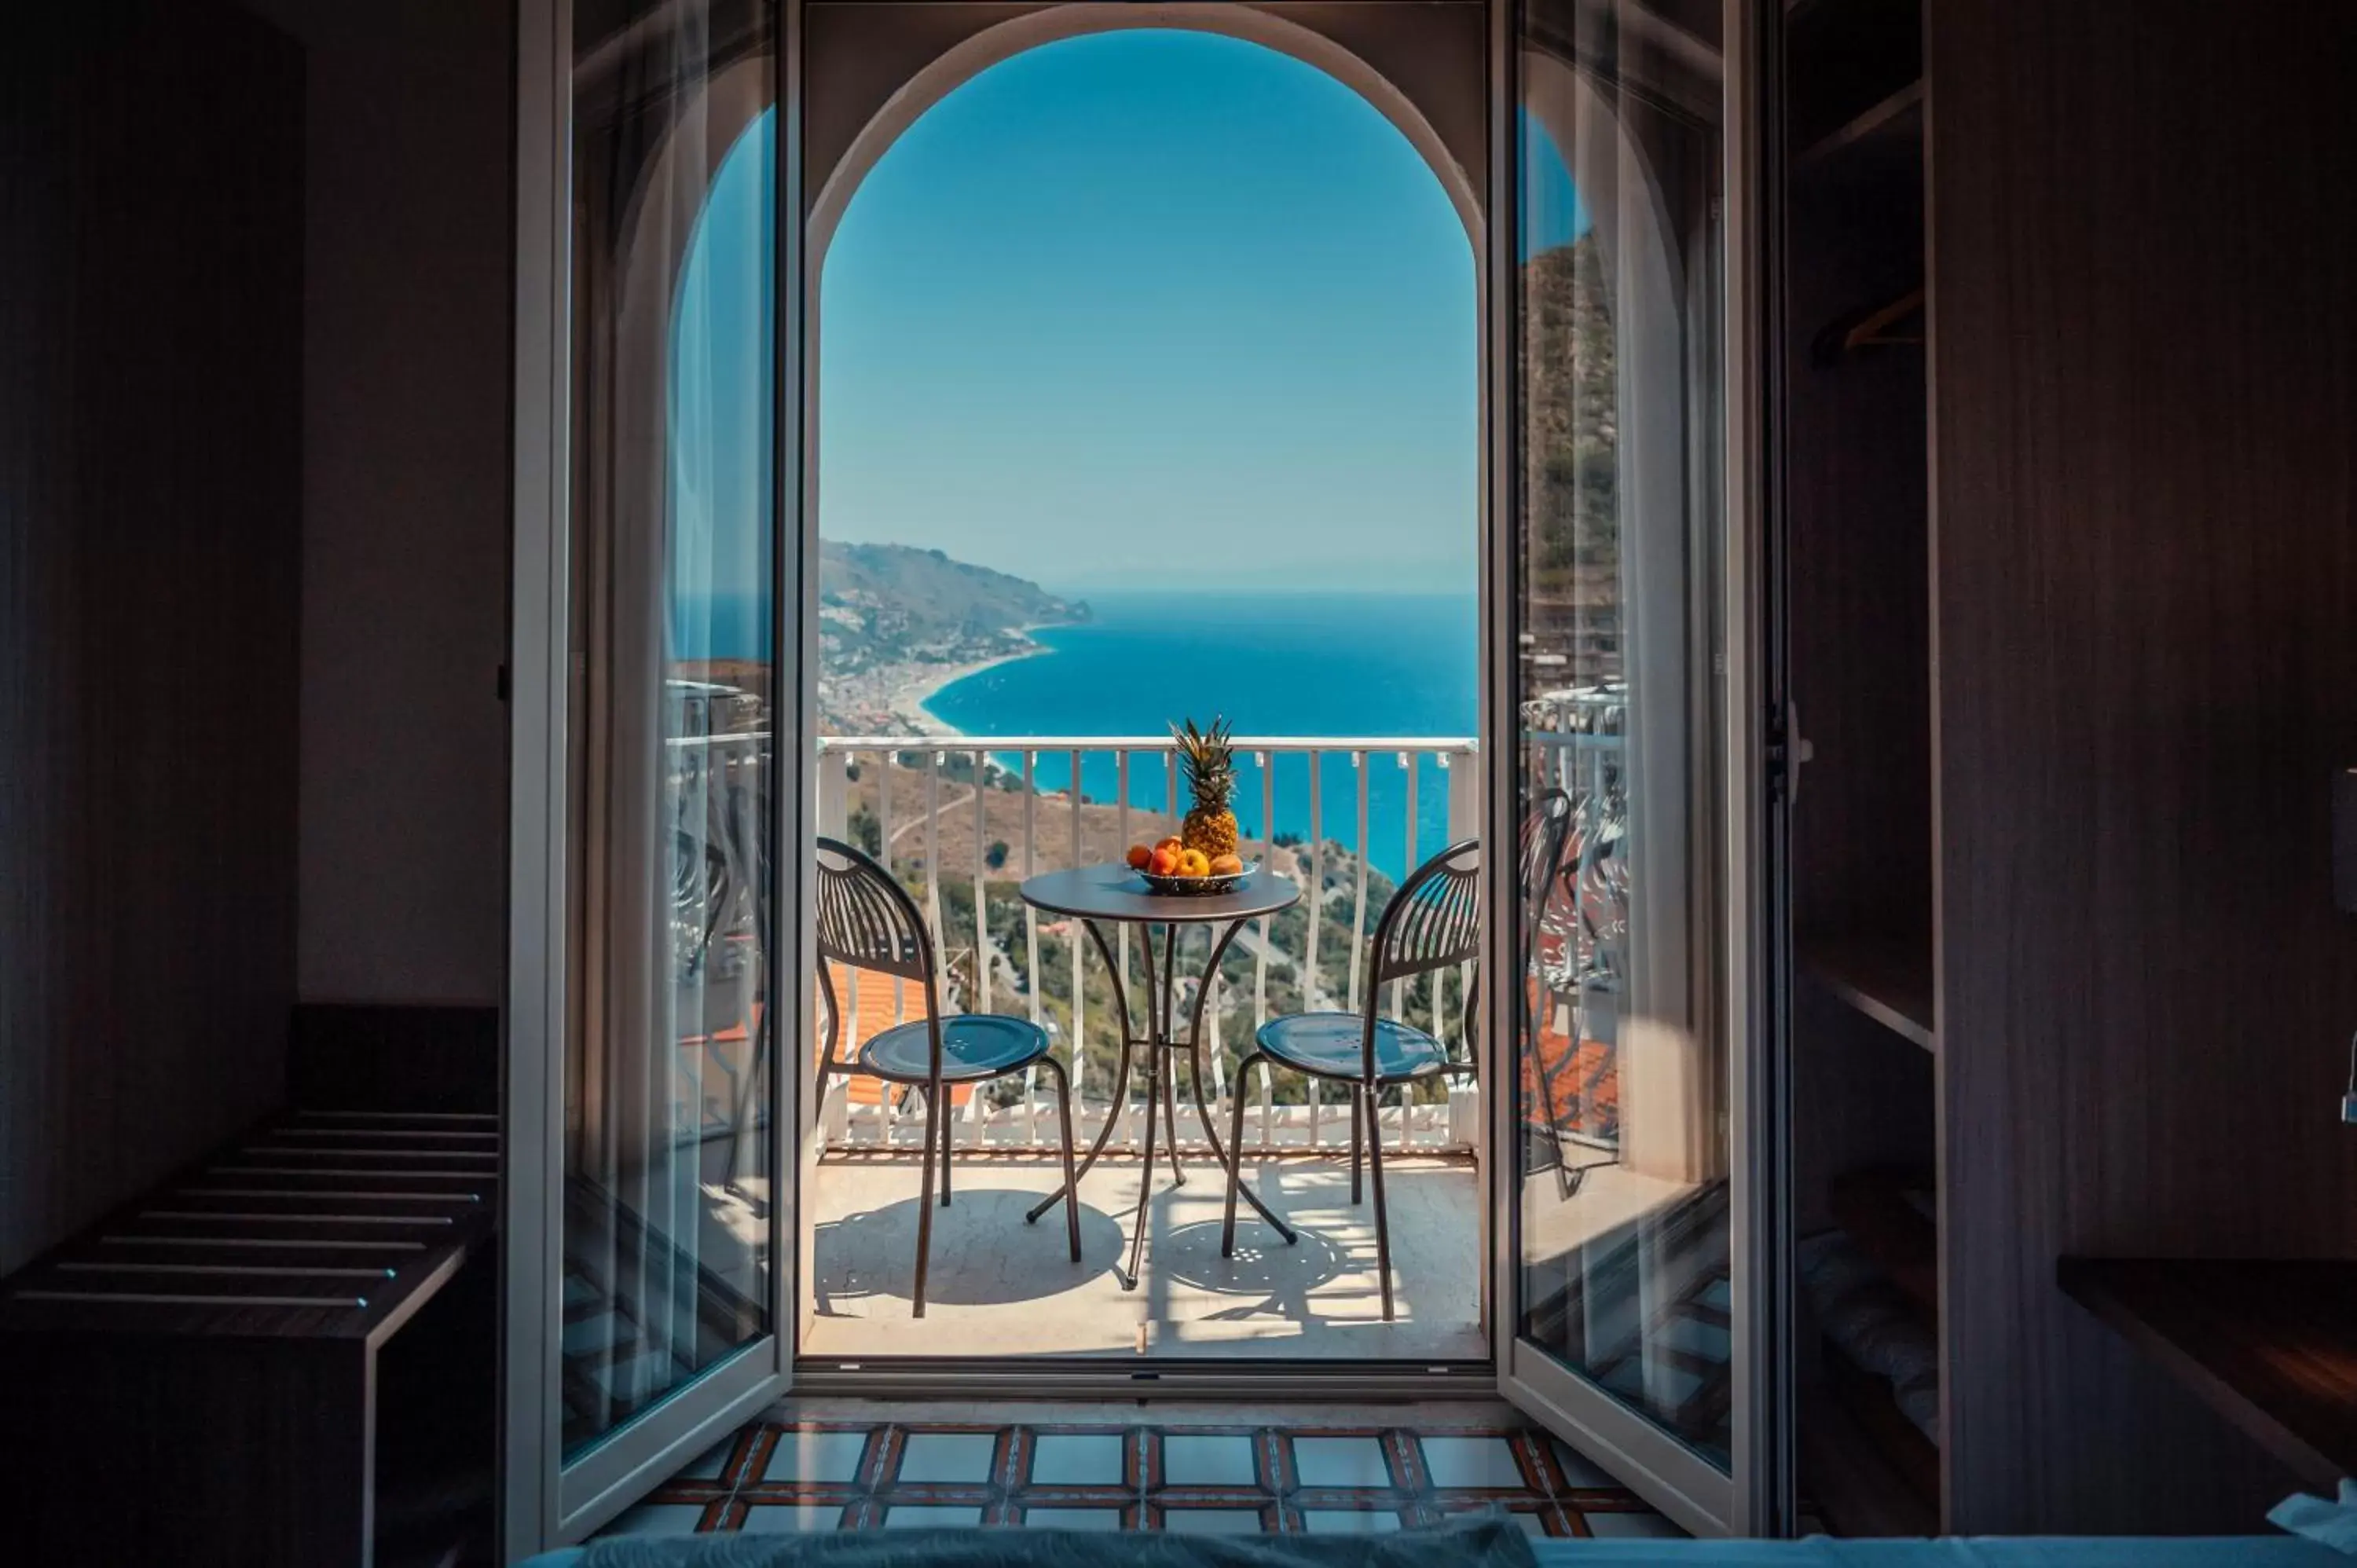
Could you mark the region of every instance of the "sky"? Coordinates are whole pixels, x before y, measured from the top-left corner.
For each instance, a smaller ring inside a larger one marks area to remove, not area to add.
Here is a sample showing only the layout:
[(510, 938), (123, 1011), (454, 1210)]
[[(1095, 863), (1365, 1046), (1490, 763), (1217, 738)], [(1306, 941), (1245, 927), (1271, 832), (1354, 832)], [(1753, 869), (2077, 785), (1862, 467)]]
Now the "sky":
[[(1475, 259), (1465, 228), (1437, 178), (1401, 133), (1355, 92), (1318, 70), (1261, 46), (1194, 32), (1136, 28), (1045, 45), (988, 69), (920, 116), (887, 151), (853, 196), (823, 263), (817, 336), (820, 521), (825, 538), (929, 546), (1071, 593), (1117, 589), (1471, 592), (1475, 583), (1480, 449)], [(674, 406), (676, 449), (700, 457), (683, 511), (750, 518), (765, 486), (750, 461), (764, 397), (770, 122), (764, 119), (724, 161), (686, 276), (674, 350), (697, 368)], [(1549, 148), (1525, 183), (1560, 189), (1524, 242), (1558, 242), (1586, 224)]]

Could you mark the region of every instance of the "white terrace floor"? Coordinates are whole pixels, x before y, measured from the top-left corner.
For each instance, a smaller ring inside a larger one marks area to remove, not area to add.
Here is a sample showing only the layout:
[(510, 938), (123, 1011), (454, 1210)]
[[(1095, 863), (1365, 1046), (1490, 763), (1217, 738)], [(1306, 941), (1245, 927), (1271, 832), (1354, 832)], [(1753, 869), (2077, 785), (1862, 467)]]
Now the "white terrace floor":
[(935, 1209), (926, 1318), (910, 1318), (919, 1165), (906, 1155), (828, 1155), (815, 1175), (815, 1316), (803, 1348), (817, 1358), (903, 1355), (1135, 1356), (1479, 1359), (1486, 1353), (1478, 1319), (1482, 1244), (1476, 1169), (1468, 1159), (1388, 1155), (1385, 1162), (1396, 1319), (1383, 1323), (1375, 1262), (1372, 1193), (1352, 1207), (1347, 1158), (1272, 1157), (1246, 1165), (1246, 1179), (1300, 1234), (1291, 1248), (1240, 1201), (1235, 1257), (1221, 1257), (1222, 1174), (1206, 1152), (1188, 1159), (1186, 1186), (1173, 1189), (1167, 1164), (1157, 1162), (1144, 1274), (1135, 1292), (1123, 1292), (1114, 1272), (1135, 1221), (1139, 1164), (1109, 1154), (1082, 1182), (1082, 1262), (1069, 1262), (1061, 1207), (1027, 1226), (1023, 1213), (1060, 1182), (1059, 1163), (1016, 1156), (962, 1157), (955, 1165), (953, 1205)]

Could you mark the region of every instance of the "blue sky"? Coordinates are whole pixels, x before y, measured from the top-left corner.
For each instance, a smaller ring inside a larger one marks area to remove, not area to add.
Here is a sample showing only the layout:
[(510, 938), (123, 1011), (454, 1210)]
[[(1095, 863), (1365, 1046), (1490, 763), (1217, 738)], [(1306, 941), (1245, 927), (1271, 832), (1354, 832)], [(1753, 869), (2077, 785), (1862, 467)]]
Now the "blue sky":
[[(823, 265), (820, 327), (820, 522), (825, 537), (925, 545), (1075, 592), (1142, 586), (1471, 592), (1480, 486), (1474, 255), (1461, 220), (1421, 156), (1370, 104), (1323, 72), (1256, 45), (1190, 32), (1138, 29), (1050, 44), (992, 67), (920, 117), (884, 156), (852, 199)], [(678, 342), (705, 344), (709, 359), (691, 384), (745, 395), (687, 395), (674, 407), (682, 451), (750, 446), (759, 416), (770, 126), (765, 120), (724, 163), (686, 281)], [(1530, 175), (1539, 243), (1560, 242), (1586, 222), (1548, 149)], [(722, 533), (759, 509), (753, 465), (725, 461), (698, 491)]]

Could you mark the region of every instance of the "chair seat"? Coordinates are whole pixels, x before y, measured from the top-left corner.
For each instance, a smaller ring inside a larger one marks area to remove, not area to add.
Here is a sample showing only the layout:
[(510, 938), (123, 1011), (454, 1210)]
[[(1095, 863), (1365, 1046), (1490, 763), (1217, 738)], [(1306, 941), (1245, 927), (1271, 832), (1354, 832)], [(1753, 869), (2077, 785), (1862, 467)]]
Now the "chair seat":
[[(1356, 1080), (1362, 1078), (1364, 1067), (1363, 1015), (1356, 1013), (1330, 1012), (1297, 1015), (1272, 1020), (1256, 1031), (1256, 1044), (1263, 1053), (1280, 1063), (1319, 1077)], [(1446, 1050), (1426, 1032), (1392, 1018), (1378, 1018), (1375, 1030), (1375, 1066), (1378, 1078), (1395, 1080), (1428, 1075), (1448, 1064)]]
[[(1043, 1028), (1027, 1020), (993, 1015), (955, 1015), (941, 1019), (942, 1044), (942, 1079), (946, 1083), (968, 1082), (992, 1078), (1023, 1067), (1047, 1055), (1050, 1046)], [(897, 1081), (923, 1083), (929, 1079), (931, 1045), (928, 1021), (920, 1018), (878, 1032), (860, 1049), (858, 1060), (866, 1071)]]

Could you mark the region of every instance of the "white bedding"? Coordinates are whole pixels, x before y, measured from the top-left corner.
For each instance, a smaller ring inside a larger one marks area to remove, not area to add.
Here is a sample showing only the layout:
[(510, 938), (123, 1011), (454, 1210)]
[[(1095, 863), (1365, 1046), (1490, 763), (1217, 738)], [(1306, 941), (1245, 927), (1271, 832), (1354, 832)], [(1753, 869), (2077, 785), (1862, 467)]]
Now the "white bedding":
[(1648, 1540), (1544, 1540), (1532, 1541), (1540, 1568), (2357, 1568), (2357, 1560), (2297, 1536), (2274, 1534), (2227, 1538), (1961, 1538), (1897, 1541), (1835, 1540), (1821, 1537), (1797, 1541)]

